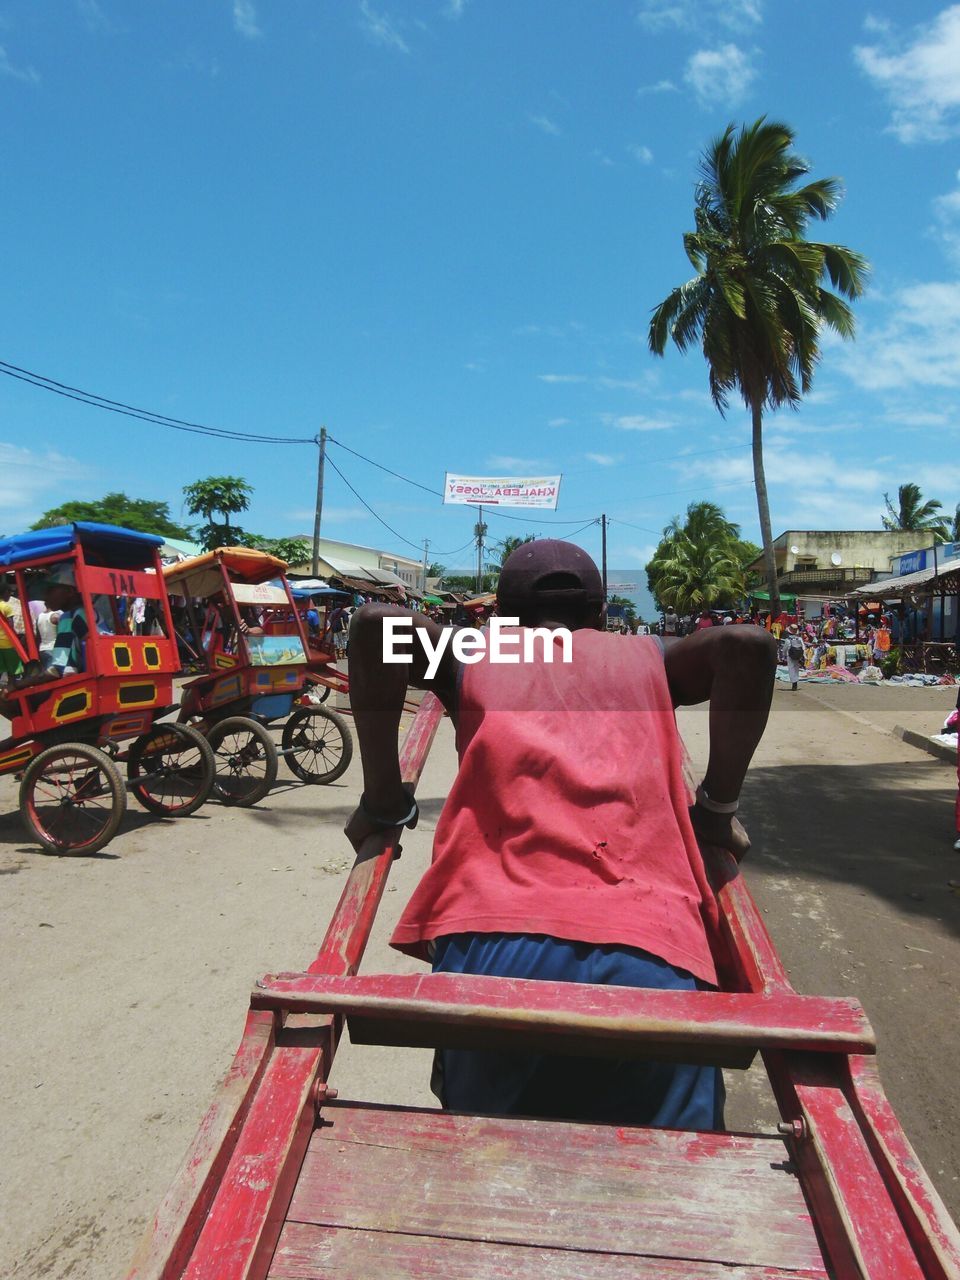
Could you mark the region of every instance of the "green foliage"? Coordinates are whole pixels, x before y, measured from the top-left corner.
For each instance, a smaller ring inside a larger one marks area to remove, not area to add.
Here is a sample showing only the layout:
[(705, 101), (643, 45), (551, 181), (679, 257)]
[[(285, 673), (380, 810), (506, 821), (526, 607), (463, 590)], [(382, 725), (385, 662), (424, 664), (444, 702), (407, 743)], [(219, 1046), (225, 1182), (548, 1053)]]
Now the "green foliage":
[(683, 236), (684, 249), (697, 274), (669, 294), (653, 311), (648, 333), (650, 351), (663, 356), (669, 338), (683, 352), (699, 344), (707, 363), (710, 392), (718, 411), (725, 413), (731, 392), (738, 392), (753, 417), (754, 467), (761, 532), (773, 607), (778, 603), (771, 528), (762, 460), (762, 411), (786, 405), (796, 407), (809, 388), (820, 356), (820, 334), (826, 325), (845, 339), (854, 336), (854, 315), (845, 300), (861, 296), (869, 266), (865, 257), (843, 246), (806, 240), (807, 225), (812, 218), (827, 219), (840, 202), (841, 184), (835, 177), (797, 185), (809, 172), (809, 165), (793, 150), (795, 135), (789, 126), (762, 117), (749, 126), (729, 126), (703, 153), (695, 196), (694, 229)]
[[(914, 483), (907, 483), (899, 486), (895, 508), (888, 494), (884, 493), (886, 513), (882, 518), (884, 529), (932, 533), (934, 542), (950, 541), (950, 524), (946, 515), (942, 513), (942, 504), (938, 499), (924, 502), (920, 487)], [(958, 505), (954, 526), (960, 519), (960, 505)]]
[[(471, 596), (476, 594), (476, 573), (462, 573), (460, 574), (444, 574), (442, 580), (442, 589), (458, 593), (465, 593)], [(498, 574), (494, 573), (484, 573), (482, 580), (481, 594), (495, 590)]]
[[(230, 516), (248, 509), (253, 489), (243, 478), (232, 476), (211, 476), (183, 487), (188, 513), (204, 517), (204, 523), (198, 531), (198, 539), (207, 551), (225, 545), (250, 546), (255, 544), (256, 536), (248, 533), (238, 526), (230, 526)], [(220, 513), (224, 518), (222, 524), (213, 520), (214, 513)]]
[(512, 552), (529, 541), (535, 540), (536, 535), (531, 534), (523, 536), (508, 536), (493, 545), (491, 549), (495, 554), (495, 559), (490, 567), (494, 569), (500, 568)]
[(957, 503), (948, 532), (949, 536), (948, 540), (952, 542), (960, 542), (960, 503)]
[(614, 594), (609, 597), (608, 601), (608, 605), (623, 606), (623, 617), (626, 622), (631, 628), (635, 627), (638, 621), (638, 616), (635, 603), (628, 598), (620, 595)]
[(441, 578), (444, 574), (444, 566), (438, 562), (432, 562), (428, 565), (426, 577), (431, 578)]
[(881, 661), (880, 667), (883, 677), (887, 679), (895, 675), (900, 674), (901, 668), (901, 649), (898, 647), (892, 647)]
[(741, 542), (739, 525), (727, 520), (720, 506), (711, 502), (690, 503), (683, 520), (678, 516), (665, 527), (661, 541), (646, 568), (648, 585), (660, 609), (671, 607), (684, 614), (730, 604), (743, 594), (745, 587), (743, 570), (744, 556), (757, 551), (753, 544)]
[(110, 524), (140, 532), (175, 538), (191, 538), (191, 532), (188, 527), (177, 524), (170, 518), (169, 503), (145, 499), (134, 499), (121, 492), (115, 492), (93, 501), (69, 501), (45, 512), (30, 528), (39, 529), (79, 521), (88, 521)]
[(284, 561), (289, 565), (299, 565), (312, 561), (312, 545), (302, 539), (290, 538), (279, 538), (271, 539), (254, 536), (250, 544), (256, 549), (262, 550)]

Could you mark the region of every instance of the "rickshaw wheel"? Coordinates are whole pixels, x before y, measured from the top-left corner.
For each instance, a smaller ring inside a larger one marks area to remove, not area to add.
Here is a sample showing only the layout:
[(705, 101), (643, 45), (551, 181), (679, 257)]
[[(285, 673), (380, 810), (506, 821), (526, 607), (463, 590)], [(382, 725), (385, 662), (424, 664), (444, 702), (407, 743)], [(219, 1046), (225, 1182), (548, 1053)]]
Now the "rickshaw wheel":
[(69, 743), (52, 747), (40, 753), (31, 761), (24, 774), (19, 793), (20, 815), (29, 834), (50, 853), (83, 855), (97, 852), (115, 835), (126, 809), (126, 793), (121, 775), (114, 762), (98, 748), (82, 743)]
[(281, 742), (285, 760), (293, 773), (305, 783), (328, 784), (341, 777), (350, 764), (353, 753), (353, 740), (348, 725), (342, 716), (319, 706), (302, 706), (295, 709), (284, 725)]
[(225, 804), (247, 807), (255, 804), (268, 793), (276, 779), (278, 770), (278, 756), (276, 747), (267, 729), (254, 719), (239, 716), (225, 719), (214, 725), (206, 736), (215, 758), (215, 778), (212, 793)]
[(321, 684), (311, 684), (307, 690), (306, 695), (310, 703), (316, 705), (326, 702), (329, 696), (331, 690), (329, 685)]
[(127, 776), (130, 790), (145, 809), (158, 815), (171, 817), (191, 815), (208, 799), (214, 784), (216, 768), (214, 753), (206, 739), (195, 729), (178, 723), (164, 722), (155, 725), (132, 743), (127, 760)]

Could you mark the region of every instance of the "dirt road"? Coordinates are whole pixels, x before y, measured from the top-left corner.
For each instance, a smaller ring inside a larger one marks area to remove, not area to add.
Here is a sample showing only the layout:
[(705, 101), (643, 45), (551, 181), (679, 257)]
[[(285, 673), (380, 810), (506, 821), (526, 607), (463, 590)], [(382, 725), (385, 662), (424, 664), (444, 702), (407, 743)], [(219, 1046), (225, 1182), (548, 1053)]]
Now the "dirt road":
[[(263, 971), (301, 968), (313, 956), (350, 864), (340, 829), (360, 787), (356, 761), (340, 784), (325, 789), (283, 784), (255, 810), (236, 811), (209, 804), (192, 818), (168, 824), (131, 811), (119, 835), (99, 857), (72, 859), (43, 856), (23, 840), (12, 779), (0, 779), (0, 949), (3, 965), (0, 1124), (4, 1137), (0, 1271), (10, 1277), (91, 1280), (122, 1274), (140, 1235), (162, 1196), (239, 1039), (250, 982)], [(947, 885), (960, 877), (960, 858), (951, 851), (953, 772), (890, 735), (894, 722), (935, 730), (953, 697), (948, 690), (813, 689), (795, 694), (778, 685), (771, 723), (745, 790), (744, 811), (755, 844), (745, 872), (799, 990), (860, 996), (879, 1034), (882, 1078), (916, 1148), (955, 1216), (960, 1216), (960, 1107), (953, 1082), (959, 1052), (957, 977), (960, 972), (960, 900)], [(422, 824), (405, 841), (364, 968), (409, 971), (417, 966), (386, 950), (388, 930), (427, 859), (433, 827), (454, 770), (452, 735), (444, 724), (421, 785)], [(345, 1046), (337, 1059), (336, 1082), (353, 1096), (429, 1105), (427, 1054)], [(754, 1072), (731, 1082), (730, 1126), (769, 1123), (774, 1112)], [(706, 747), (706, 715), (695, 709), (680, 716), (692, 755), (702, 763)]]

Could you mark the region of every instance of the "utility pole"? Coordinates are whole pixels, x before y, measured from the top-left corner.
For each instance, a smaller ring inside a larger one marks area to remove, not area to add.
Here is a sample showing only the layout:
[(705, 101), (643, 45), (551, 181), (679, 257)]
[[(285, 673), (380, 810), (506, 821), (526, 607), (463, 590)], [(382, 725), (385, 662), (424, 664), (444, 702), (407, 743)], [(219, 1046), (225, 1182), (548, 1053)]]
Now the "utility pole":
[(478, 511), (478, 521), (475, 527), (475, 534), (477, 542), (477, 566), (476, 589), (478, 596), (482, 591), (483, 563), (483, 557), (484, 539), (486, 531), (486, 527), (483, 521), (482, 505), (480, 505)]
[(327, 427), (323, 426), (316, 440), (319, 452), (318, 457), (317, 487), (313, 537), (312, 560), (312, 576), (316, 579), (319, 575), (319, 548), (324, 482), (324, 469), (327, 435)]
[(424, 549), (422, 569), (421, 591), (426, 592), (426, 588), (428, 561), (428, 557), (429, 539), (424, 539)]
[(607, 598), (607, 518), (605, 514), (601, 514), (602, 545), (602, 584), (604, 604), (606, 604)]

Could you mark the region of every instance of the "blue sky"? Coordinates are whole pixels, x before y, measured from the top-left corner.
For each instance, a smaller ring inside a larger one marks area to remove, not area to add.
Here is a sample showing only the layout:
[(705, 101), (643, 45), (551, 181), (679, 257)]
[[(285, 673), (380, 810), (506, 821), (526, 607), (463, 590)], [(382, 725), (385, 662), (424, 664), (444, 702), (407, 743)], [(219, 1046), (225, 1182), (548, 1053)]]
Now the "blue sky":
[[(490, 519), (490, 532), (566, 533), (607, 512), (610, 564), (640, 571), (665, 523), (694, 499), (715, 499), (757, 539), (746, 412), (734, 405), (723, 421), (710, 404), (701, 355), (650, 357), (644, 338), (651, 307), (690, 274), (680, 236), (690, 225), (698, 153), (726, 124), (768, 115), (791, 123), (815, 176), (840, 175), (847, 195), (837, 215), (813, 233), (865, 252), (874, 266), (855, 345), (827, 340), (814, 391), (801, 410), (768, 419), (766, 459), (774, 528), (878, 528), (883, 492), (911, 479), (951, 510), (960, 499), (960, 5), (808, 2), (802, 7), (757, 0), (53, 0), (0, 0), (0, 82), (3, 167), (0, 359), (94, 392), (174, 416), (238, 430), (311, 437), (323, 423), (337, 440), (433, 488), (446, 471), (564, 473), (560, 507), (553, 518)], [(58, 502), (120, 489), (180, 506), (182, 485), (210, 473), (243, 474), (257, 489), (246, 527), (279, 536), (311, 527), (316, 452), (309, 447), (217, 442), (109, 415), (0, 376), (0, 531), (15, 531)], [(453, 565), (468, 563), (471, 512), (450, 507), (330, 446), (342, 473), (396, 532)], [(379, 525), (333, 471), (327, 471), (325, 535), (417, 553)], [(597, 555), (600, 531), (590, 527), (576, 539)]]

